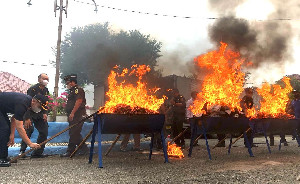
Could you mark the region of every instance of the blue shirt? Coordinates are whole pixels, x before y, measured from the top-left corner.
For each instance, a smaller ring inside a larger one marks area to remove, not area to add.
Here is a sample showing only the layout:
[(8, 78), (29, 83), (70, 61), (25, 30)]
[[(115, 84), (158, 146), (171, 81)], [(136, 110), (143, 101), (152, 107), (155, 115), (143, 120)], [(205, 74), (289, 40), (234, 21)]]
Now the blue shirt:
[(0, 111), (3, 113), (9, 113), (14, 114), (15, 119), (21, 121), (23, 121), (23, 116), (27, 110), (31, 105), (31, 104), (32, 97), (29, 96), (21, 93), (11, 92), (0, 92)]

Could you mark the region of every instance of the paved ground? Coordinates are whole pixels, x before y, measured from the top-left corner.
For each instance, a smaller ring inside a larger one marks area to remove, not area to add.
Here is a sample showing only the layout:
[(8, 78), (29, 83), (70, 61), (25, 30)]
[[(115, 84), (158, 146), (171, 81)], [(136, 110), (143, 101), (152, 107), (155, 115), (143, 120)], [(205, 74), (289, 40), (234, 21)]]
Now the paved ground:
[[(218, 148), (211, 150), (212, 156), (212, 161), (208, 160), (206, 149), (204, 146), (204, 139), (200, 140), (200, 146), (195, 148), (191, 158), (186, 157), (183, 159), (170, 159), (170, 163), (166, 164), (164, 162), (163, 156), (161, 152), (155, 152), (150, 162), (145, 151), (140, 153), (131, 151), (125, 152), (120, 152), (115, 148), (108, 157), (104, 157), (104, 169), (97, 168), (97, 156), (92, 164), (88, 164), (88, 156), (77, 156), (71, 159), (54, 156), (42, 159), (30, 159), (20, 160), (15, 164), (8, 168), (0, 168), (0, 183), (298, 183), (297, 178), (300, 174), (300, 148), (298, 148), (296, 142), (291, 140), (291, 137), (286, 137), (289, 143), (289, 147), (282, 147), (282, 151), (278, 151), (278, 146), (272, 147), (272, 154), (269, 154), (265, 144), (258, 144), (259, 147), (253, 149), (254, 157), (249, 157), (247, 149), (243, 147), (243, 140), (238, 141), (235, 145), (239, 147), (233, 147), (230, 156), (225, 148)], [(264, 138), (256, 138), (254, 142), (259, 143), (264, 143)], [(209, 141), (211, 147), (217, 142), (214, 138)], [(279, 141), (276, 137), (275, 144)], [(183, 152), (187, 155), (186, 151)]]

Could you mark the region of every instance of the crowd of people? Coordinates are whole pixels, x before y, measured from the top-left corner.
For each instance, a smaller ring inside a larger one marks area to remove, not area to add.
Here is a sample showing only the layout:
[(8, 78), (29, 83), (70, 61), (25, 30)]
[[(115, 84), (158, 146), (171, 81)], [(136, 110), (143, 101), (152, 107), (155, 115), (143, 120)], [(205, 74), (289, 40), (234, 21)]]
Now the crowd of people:
[[(30, 157), (33, 158), (43, 158), (48, 156), (43, 153), (45, 145), (39, 145), (46, 140), (48, 135), (48, 124), (47, 120), (48, 112), (48, 100), (49, 92), (47, 86), (49, 78), (44, 72), (38, 76), (38, 83), (34, 85), (27, 90), (27, 94), (12, 92), (0, 92), (0, 167), (9, 167), (11, 164), (8, 155), (8, 147), (14, 145), (15, 131), (16, 129), (22, 139), (20, 151), (20, 155), (24, 155), (27, 146), (34, 149)], [(69, 91), (68, 98), (65, 110), (67, 111), (68, 121), (70, 126), (79, 122), (86, 113), (85, 105), (86, 105), (85, 93), (83, 89), (77, 85), (77, 75), (67, 75), (64, 79), (66, 85)], [(76, 148), (82, 141), (81, 130), (82, 130), (83, 122), (69, 130), (69, 141), (66, 153), (60, 155), (63, 157), (69, 157), (74, 152)], [(35, 127), (39, 133), (37, 143), (32, 143), (30, 139)], [(84, 154), (89, 151), (87, 145), (83, 144), (79, 150), (79, 154)], [(9, 119), (9, 114), (14, 115)]]

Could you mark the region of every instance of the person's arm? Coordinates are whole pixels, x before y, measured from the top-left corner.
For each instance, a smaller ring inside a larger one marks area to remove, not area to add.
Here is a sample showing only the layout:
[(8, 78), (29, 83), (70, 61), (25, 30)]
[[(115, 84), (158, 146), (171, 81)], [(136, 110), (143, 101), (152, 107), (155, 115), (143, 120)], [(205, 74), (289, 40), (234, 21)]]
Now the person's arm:
[(16, 128), (20, 136), (27, 145), (32, 148), (36, 149), (40, 148), (40, 145), (36, 143), (32, 143), (30, 139), (29, 139), (23, 126), (23, 121), (18, 121), (20, 120), (15, 119), (15, 122)]
[(70, 115), (69, 116), (69, 120), (72, 121), (73, 121), (74, 116), (77, 111), (81, 105), (83, 100), (84, 99), (77, 99), (74, 106), (72, 111)]
[(11, 119), (11, 131), (9, 139), (9, 143), (8, 141), (7, 146), (13, 146), (14, 145), (14, 141), (15, 133), (16, 125), (14, 115)]

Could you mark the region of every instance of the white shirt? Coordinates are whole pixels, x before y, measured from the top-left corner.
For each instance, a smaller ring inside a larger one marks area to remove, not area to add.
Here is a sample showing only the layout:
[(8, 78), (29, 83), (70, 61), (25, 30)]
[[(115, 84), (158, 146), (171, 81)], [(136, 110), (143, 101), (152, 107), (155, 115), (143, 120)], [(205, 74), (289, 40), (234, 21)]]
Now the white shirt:
[(190, 99), (186, 102), (186, 117), (188, 118), (192, 118), (193, 116), (193, 114), (191, 110), (190, 106), (193, 106), (194, 105), (194, 101), (192, 98)]

